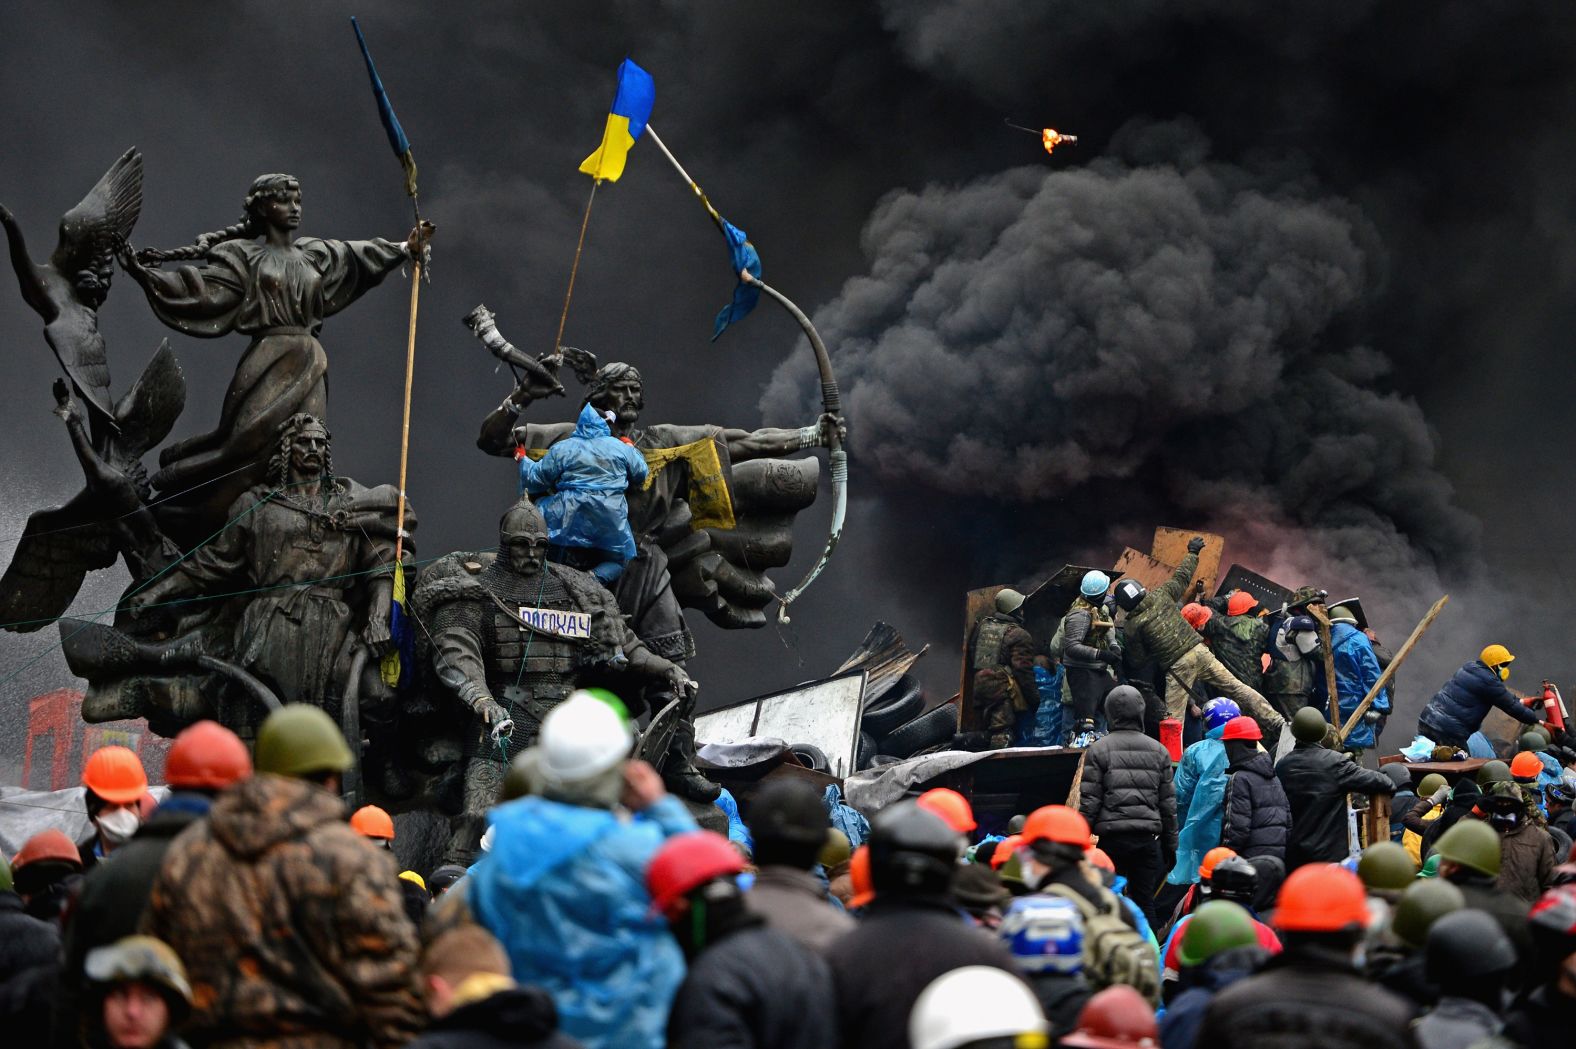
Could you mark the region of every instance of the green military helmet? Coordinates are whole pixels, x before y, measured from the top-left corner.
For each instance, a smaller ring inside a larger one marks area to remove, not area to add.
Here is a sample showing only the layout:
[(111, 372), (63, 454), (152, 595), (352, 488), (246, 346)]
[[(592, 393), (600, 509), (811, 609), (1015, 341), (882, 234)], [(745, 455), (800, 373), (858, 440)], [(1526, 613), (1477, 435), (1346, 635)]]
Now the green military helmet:
[(1548, 742), (1541, 733), (1529, 731), (1520, 737), (1518, 745), (1520, 751), (1528, 751), (1536, 753), (1542, 753), (1548, 749)]
[(8, 892), (13, 890), (13, 877), (11, 867), (4, 856), (0, 854), (0, 892)]
[(254, 765), (257, 772), (299, 777), (325, 772), (343, 773), (353, 765), (353, 756), (341, 732), (325, 712), (308, 704), (288, 704), (270, 714), (259, 729), (256, 741)]
[(1501, 846), (1499, 835), (1486, 823), (1476, 819), (1467, 818), (1456, 823), (1440, 837), (1435, 850), (1442, 860), (1455, 863), (1491, 877), (1497, 877), (1501, 868)]
[(1414, 883), (1418, 872), (1417, 865), (1403, 846), (1390, 841), (1382, 841), (1369, 846), (1358, 860), (1357, 874), (1369, 891), (1403, 891)]
[(1511, 782), (1513, 778), (1508, 765), (1503, 761), (1495, 759), (1487, 762), (1479, 769), (1476, 778), (1477, 785), (1481, 788), (1495, 782)]
[(1008, 822), (1007, 835), (1021, 834), (1027, 820), (1027, 816), (1023, 814), (1016, 814)]
[(1331, 623), (1344, 622), (1356, 626), (1358, 621), (1356, 616), (1346, 605), (1337, 605), (1330, 609), (1327, 618)]
[(1244, 908), (1233, 902), (1221, 900), (1210, 900), (1202, 904), (1187, 922), (1183, 934), (1178, 956), (1179, 963), (1185, 967), (1193, 967), (1208, 961), (1224, 950), (1257, 944), (1258, 936), (1252, 918)]
[(1390, 931), (1403, 945), (1420, 951), (1425, 945), (1429, 928), (1441, 917), (1465, 906), (1465, 897), (1456, 886), (1441, 879), (1418, 880), (1404, 892), (1397, 903), (1391, 920)]
[(1015, 849), (997, 872), (1002, 882), (1010, 888), (1014, 886), (1023, 886), (1024, 884), (1021, 861), (1018, 853)]
[(1291, 729), (1294, 737), (1297, 741), (1307, 743), (1319, 743), (1324, 739), (1327, 731), (1330, 727), (1325, 717), (1316, 707), (1306, 706), (1298, 710), (1293, 717)]
[(835, 868), (849, 862), (851, 858), (851, 843), (845, 832), (835, 827), (829, 827), (826, 832), (826, 840), (818, 856), (819, 863), (828, 869)]
[(1419, 782), (1416, 793), (1419, 798), (1431, 798), (1440, 788), (1448, 786), (1448, 781), (1441, 773), (1429, 773)]
[(1526, 733), (1540, 735), (1545, 741), (1546, 745), (1553, 745), (1553, 738), (1551, 730), (1544, 724), (1540, 723), (1536, 723), (1531, 725), (1526, 729)]

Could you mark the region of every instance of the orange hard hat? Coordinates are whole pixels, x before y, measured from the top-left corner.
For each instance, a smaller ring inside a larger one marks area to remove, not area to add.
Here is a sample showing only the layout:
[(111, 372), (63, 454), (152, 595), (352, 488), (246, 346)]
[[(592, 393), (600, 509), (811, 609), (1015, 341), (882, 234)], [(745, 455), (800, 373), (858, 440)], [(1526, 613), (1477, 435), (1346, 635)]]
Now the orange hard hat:
[(144, 768), (136, 754), (125, 746), (111, 745), (96, 750), (89, 758), (84, 768), (83, 785), (99, 797), (112, 804), (124, 805), (137, 801), (147, 792), (148, 782)]
[(1010, 835), (998, 842), (991, 857), (990, 866), (993, 870), (1000, 870), (1023, 843), (1021, 835)]
[(1231, 616), (1240, 616), (1245, 614), (1258, 604), (1257, 600), (1250, 594), (1245, 591), (1238, 590), (1231, 595), (1227, 603), (1227, 613)]
[(1543, 763), (1533, 751), (1524, 751), (1514, 756), (1509, 769), (1513, 778), (1519, 780), (1535, 780), (1544, 770)]
[(869, 847), (864, 844), (855, 849), (850, 858), (849, 873), (853, 893), (848, 906), (853, 909), (864, 907), (875, 898), (871, 870)]
[(1234, 850), (1224, 846), (1218, 846), (1209, 850), (1205, 855), (1198, 869), (1199, 878), (1206, 880), (1211, 879), (1216, 866), (1225, 859), (1238, 856)]
[(742, 856), (726, 837), (711, 831), (699, 830), (670, 837), (648, 864), (645, 879), (655, 909), (666, 916), (671, 916), (677, 903), (690, 893), (716, 879), (741, 873), (746, 865)]
[(976, 829), (977, 825), (970, 803), (965, 797), (956, 791), (948, 788), (933, 788), (922, 793), (916, 801), (919, 806), (942, 818), (952, 830), (960, 834), (966, 834)]
[(1335, 932), (1353, 927), (1364, 928), (1370, 920), (1364, 885), (1356, 874), (1336, 864), (1317, 863), (1304, 865), (1291, 873), (1280, 889), (1273, 921), (1278, 930), (1294, 932)]
[(165, 760), (165, 778), (169, 786), (180, 789), (222, 790), (251, 776), (253, 769), (251, 758), (244, 743), (230, 730), (211, 720), (202, 720), (179, 732), (172, 745)]
[(1079, 812), (1064, 805), (1048, 805), (1035, 810), (1028, 816), (1022, 834), (1022, 844), (1028, 846), (1040, 841), (1046, 841), (1080, 846), (1087, 849), (1092, 843), (1089, 825)]
[(1234, 718), (1227, 722), (1221, 736), (1221, 740), (1239, 740), (1258, 741), (1262, 740), (1262, 730), (1258, 724), (1253, 718), (1244, 715)]
[(1115, 873), (1116, 869), (1113, 860), (1105, 851), (1097, 847), (1092, 847), (1087, 851), (1086, 856), (1087, 861), (1096, 868)]
[(1196, 630), (1202, 629), (1212, 616), (1212, 610), (1196, 602), (1193, 602), (1183, 606), (1181, 610), (1182, 617)]
[(77, 847), (66, 834), (57, 829), (52, 828), (40, 832), (27, 839), (10, 863), (15, 872), (30, 864), (40, 862), (60, 862), (72, 864), (81, 869), (81, 857)]
[(391, 816), (383, 809), (374, 805), (366, 805), (356, 810), (350, 820), (350, 827), (363, 837), (392, 841), (395, 837), (395, 829)]

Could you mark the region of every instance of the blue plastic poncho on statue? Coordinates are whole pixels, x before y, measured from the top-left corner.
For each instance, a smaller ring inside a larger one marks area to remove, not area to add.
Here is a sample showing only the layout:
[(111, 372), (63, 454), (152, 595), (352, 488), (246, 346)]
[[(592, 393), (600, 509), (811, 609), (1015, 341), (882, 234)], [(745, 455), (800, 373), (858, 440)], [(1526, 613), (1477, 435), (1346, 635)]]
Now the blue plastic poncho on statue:
[(530, 795), (492, 810), (493, 846), (467, 877), (467, 900), (479, 923), (497, 937), (509, 956), (514, 977), (519, 983), (540, 986), (554, 998), (563, 1031), (591, 1049), (663, 1049), (669, 1005), (685, 974), (683, 955), (661, 915), (653, 911), (644, 882), (644, 869), (669, 836), (697, 829), (683, 803), (669, 795), (630, 819), (605, 810), (581, 807)]
[(610, 585), (637, 551), (629, 523), (626, 490), (644, 484), (649, 471), (643, 455), (631, 445), (613, 437), (608, 422), (588, 403), (582, 408), (573, 434), (553, 444), (540, 461), (520, 460), (521, 492), (541, 498), (539, 505), (546, 522), (550, 542), (555, 546), (601, 552), (607, 556), (590, 571)]

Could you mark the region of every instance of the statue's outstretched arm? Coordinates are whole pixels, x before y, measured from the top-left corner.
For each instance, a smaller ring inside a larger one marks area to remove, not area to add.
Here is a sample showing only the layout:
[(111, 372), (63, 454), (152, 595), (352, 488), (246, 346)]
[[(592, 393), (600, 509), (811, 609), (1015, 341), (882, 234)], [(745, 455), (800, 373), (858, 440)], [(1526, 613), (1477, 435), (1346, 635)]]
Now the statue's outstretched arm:
[(730, 460), (736, 463), (752, 459), (782, 457), (807, 448), (830, 447), (832, 433), (846, 436), (846, 426), (841, 418), (823, 414), (811, 425), (795, 429), (765, 427), (752, 431), (736, 429), (722, 430), (722, 437), (727, 446)]

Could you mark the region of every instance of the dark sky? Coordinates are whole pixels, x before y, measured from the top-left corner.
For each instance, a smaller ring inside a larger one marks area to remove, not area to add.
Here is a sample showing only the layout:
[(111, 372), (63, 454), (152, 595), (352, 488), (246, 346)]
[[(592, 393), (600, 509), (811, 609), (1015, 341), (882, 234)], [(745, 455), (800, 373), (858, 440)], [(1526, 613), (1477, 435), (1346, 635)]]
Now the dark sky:
[[(589, 181), (574, 169), (598, 141), (618, 60), (631, 54), (656, 78), (654, 125), (719, 207), (760, 247), (768, 279), (818, 315), (847, 390), (854, 454), (848, 537), (787, 630), (724, 633), (697, 617), (698, 676), (712, 701), (782, 687), (829, 671), (877, 618), (934, 647), (925, 676), (937, 696), (954, 688), (962, 590), (1117, 551), (1158, 523), (1233, 529), (1237, 558), (1365, 594), (1395, 643), (1444, 587), (1457, 597), (1407, 682), (1407, 706), (1492, 639), (1524, 654), (1516, 683), (1565, 672), (1572, 599), (1567, 341), (1572, 305), (1576, 28), (1566, 4), (1317, 1), (1290, 10), (1235, 0), (1114, 0), (1104, 3), (827, 2), (786, 4), (364, 4), (358, 13), (421, 168), (423, 212), (439, 224), (433, 283), (423, 289), (409, 490), (421, 517), (421, 554), (490, 543), (514, 484), (507, 465), (473, 449), (476, 422), (508, 389), (458, 318), (485, 301), (512, 342), (536, 352), (551, 344)], [(410, 220), (342, 4), (9, 5), (0, 16), (0, 197), (25, 225), (34, 257), (48, 255), (56, 222), (126, 146), (143, 150), (147, 176), (135, 244), (172, 247), (237, 220), (250, 179), (271, 170), (301, 178), (307, 235), (401, 237)], [(816, 391), (795, 326), (767, 307), (710, 345), (710, 320), (732, 291), (721, 240), (656, 150), (640, 143), (623, 180), (599, 191), (564, 341), (643, 369), (650, 421), (796, 426), (808, 422)], [(368, 484), (395, 480), (407, 294), (395, 280), (326, 324), (336, 468)], [(71, 496), (79, 478), (48, 394), (57, 371), (33, 313), (0, 292), (0, 421), (7, 437), (0, 535), (15, 537), (31, 510)], [(172, 339), (190, 388), (177, 436), (209, 426), (244, 342)], [(167, 333), (123, 278), (101, 314), (118, 394)], [(66, 678), (49, 632), (0, 636), (0, 703), (10, 709)], [(1002, 117), (1079, 133), (1081, 142), (1049, 159)], [(827, 499), (802, 521), (789, 585), (820, 549)], [(106, 608), (123, 584), (107, 575), (84, 589), (77, 611)], [(569, 401), (537, 405), (532, 419), (569, 418)]]

